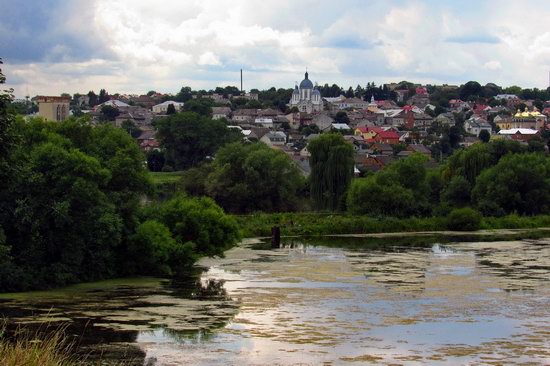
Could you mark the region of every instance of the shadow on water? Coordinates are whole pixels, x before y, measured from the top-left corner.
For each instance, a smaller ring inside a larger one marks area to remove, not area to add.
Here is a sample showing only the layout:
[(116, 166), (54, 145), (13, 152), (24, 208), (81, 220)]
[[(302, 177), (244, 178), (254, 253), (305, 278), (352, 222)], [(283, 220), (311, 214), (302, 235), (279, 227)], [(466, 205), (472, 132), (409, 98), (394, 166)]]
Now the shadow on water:
[(145, 354), (136, 343), (140, 334), (144, 332), (160, 332), (174, 340), (206, 338), (210, 332), (227, 324), (235, 314), (238, 307), (229, 297), (224, 287), (224, 281), (215, 279), (201, 280), (201, 275), (205, 268), (197, 268), (193, 271), (172, 280), (152, 279), (137, 280), (131, 285), (112, 285), (113, 281), (88, 284), (83, 288), (76, 286), (44, 292), (15, 294), (11, 297), (3, 294), (0, 300), (0, 317), (5, 319), (5, 337), (12, 340), (25, 334), (40, 338), (61, 331), (69, 344), (73, 344), (75, 353), (84, 358), (86, 363), (94, 364), (124, 360), (127, 365), (143, 365), (145, 358)]

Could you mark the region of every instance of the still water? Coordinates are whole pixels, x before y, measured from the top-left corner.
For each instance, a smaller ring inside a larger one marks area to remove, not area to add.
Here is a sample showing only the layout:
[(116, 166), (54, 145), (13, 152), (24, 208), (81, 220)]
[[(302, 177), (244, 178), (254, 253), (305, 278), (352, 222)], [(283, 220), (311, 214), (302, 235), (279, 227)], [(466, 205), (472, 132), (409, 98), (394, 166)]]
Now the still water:
[(44, 327), (45, 320), (51, 324), (67, 324), (66, 332), (74, 337), (81, 352), (93, 360), (131, 359), (135, 364), (178, 365), (182, 364), (205, 365), (319, 365), (402, 364), (406, 365), (515, 364), (550, 364), (550, 239), (486, 242), (468, 242), (430, 237), (390, 238), (383, 240), (359, 238), (301, 239), (287, 240), (281, 248), (272, 249), (265, 243), (250, 241), (227, 252), (225, 258), (207, 259), (201, 262), (203, 269), (188, 278), (177, 281), (150, 279), (122, 280), (76, 286), (57, 291), (3, 296), (0, 300), (0, 312), (21, 327)]

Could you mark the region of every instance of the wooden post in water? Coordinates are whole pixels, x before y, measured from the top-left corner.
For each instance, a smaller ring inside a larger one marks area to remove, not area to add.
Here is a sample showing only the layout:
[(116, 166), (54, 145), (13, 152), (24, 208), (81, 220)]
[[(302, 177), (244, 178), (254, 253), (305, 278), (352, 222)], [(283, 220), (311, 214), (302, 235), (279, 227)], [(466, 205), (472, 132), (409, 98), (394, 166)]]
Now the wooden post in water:
[(271, 243), (272, 248), (279, 248), (280, 246), (280, 227), (278, 226), (273, 226), (271, 229), (272, 239)]

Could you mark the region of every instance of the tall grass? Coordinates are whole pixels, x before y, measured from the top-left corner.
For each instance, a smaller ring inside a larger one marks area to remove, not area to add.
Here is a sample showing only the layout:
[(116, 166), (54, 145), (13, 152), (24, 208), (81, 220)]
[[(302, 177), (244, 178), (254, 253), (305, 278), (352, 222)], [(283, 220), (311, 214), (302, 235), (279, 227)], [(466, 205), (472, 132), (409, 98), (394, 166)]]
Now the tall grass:
[(0, 327), (0, 365), (7, 366), (71, 366), (77, 364), (77, 359), (72, 355), (71, 348), (71, 344), (65, 341), (63, 329), (58, 329), (41, 336), (40, 332), (33, 333), (23, 330), (18, 330), (13, 337), (8, 337), (6, 333), (5, 321)]
[[(317, 213), (260, 213), (249, 215), (235, 215), (241, 230), (242, 237), (271, 236), (271, 226), (277, 225), (281, 227), (281, 235), (307, 235), (312, 236), (342, 234), (357, 234), (428, 231), (444, 231), (449, 229), (449, 221), (447, 217), (411, 217), (407, 218), (375, 217), (359, 215)], [(530, 217), (526, 216), (509, 215), (504, 217), (485, 217), (481, 219), (480, 229), (526, 229), (550, 227), (550, 215), (543, 215)]]

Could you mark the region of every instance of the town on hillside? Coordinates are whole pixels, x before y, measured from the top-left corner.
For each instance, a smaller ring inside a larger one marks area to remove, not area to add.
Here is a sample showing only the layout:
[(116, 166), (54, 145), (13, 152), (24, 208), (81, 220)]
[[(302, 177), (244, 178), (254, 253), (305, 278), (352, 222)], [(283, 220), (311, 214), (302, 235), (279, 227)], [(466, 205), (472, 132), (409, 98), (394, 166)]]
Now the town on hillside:
[(346, 90), (338, 85), (317, 85), (306, 71), (303, 80), (292, 88), (243, 91), (236, 87), (219, 87), (210, 91), (195, 91), (185, 86), (177, 94), (165, 94), (151, 91), (143, 95), (110, 94), (102, 88), (98, 96), (94, 93), (54, 96), (41, 96), (14, 101), (13, 106), (22, 114), (41, 116), (48, 120), (61, 121), (71, 116), (88, 115), (93, 124), (111, 123), (128, 131), (136, 139), (143, 152), (160, 151), (162, 147), (156, 136), (154, 121), (181, 111), (191, 111), (206, 115), (215, 120), (224, 120), (229, 128), (241, 131), (244, 140), (262, 142), (289, 155), (307, 177), (310, 173), (308, 143), (321, 133), (339, 132), (354, 149), (355, 173), (361, 175), (382, 169), (393, 161), (418, 153), (428, 156), (432, 165), (451, 154), (454, 149), (493, 139), (510, 139), (532, 145), (534, 149), (547, 149), (550, 108), (550, 90), (524, 89), (516, 86), (504, 88), (491, 83), (483, 86), (473, 80), (462, 85), (422, 85), (405, 82), (386, 84), (377, 86), (373, 83)]

